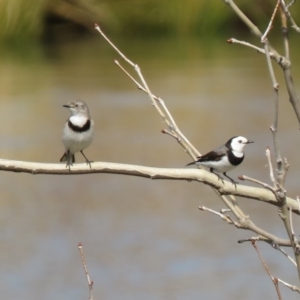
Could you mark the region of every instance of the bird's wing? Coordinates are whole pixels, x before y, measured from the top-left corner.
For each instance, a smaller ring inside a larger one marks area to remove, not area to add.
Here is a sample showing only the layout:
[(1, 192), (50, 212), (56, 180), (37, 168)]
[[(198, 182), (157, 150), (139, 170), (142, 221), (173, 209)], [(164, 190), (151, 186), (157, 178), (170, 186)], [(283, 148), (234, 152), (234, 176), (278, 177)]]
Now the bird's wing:
[(208, 153), (201, 156), (199, 156), (197, 161), (200, 162), (213, 161), (217, 161), (221, 160), (225, 153), (226, 154), (228, 150), (228, 148), (224, 146), (222, 146), (220, 147), (215, 149), (215, 150), (208, 152)]

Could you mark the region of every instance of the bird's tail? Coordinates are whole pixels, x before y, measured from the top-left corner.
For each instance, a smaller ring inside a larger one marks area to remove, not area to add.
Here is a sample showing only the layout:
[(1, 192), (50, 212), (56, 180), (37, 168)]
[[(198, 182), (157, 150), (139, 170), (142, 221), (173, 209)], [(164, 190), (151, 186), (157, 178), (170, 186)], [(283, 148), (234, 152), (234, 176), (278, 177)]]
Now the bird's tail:
[[(68, 154), (66, 151), (61, 158), (60, 161), (61, 162), (63, 162), (68, 160)], [(75, 157), (76, 156), (72, 155), (72, 163), (76, 162), (75, 161)]]

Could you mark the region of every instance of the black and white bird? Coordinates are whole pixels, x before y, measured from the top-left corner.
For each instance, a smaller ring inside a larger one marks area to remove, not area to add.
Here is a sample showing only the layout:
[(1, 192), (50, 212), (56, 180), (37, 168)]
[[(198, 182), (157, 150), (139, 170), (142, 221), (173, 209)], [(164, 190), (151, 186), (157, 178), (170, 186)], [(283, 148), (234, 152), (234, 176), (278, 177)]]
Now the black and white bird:
[(83, 152), (93, 141), (93, 129), (94, 123), (90, 116), (88, 107), (85, 102), (81, 101), (74, 101), (62, 106), (70, 109), (71, 114), (70, 118), (66, 122), (63, 131), (62, 137), (62, 141), (65, 147), (65, 152), (60, 160), (62, 162), (66, 161), (66, 168), (67, 166), (70, 170), (70, 166), (75, 162), (75, 153), (81, 152), (85, 159), (87, 164), (91, 167), (91, 161), (89, 161)]
[(237, 183), (225, 173), (232, 170), (243, 162), (245, 156), (244, 151), (244, 147), (248, 144), (254, 142), (249, 140), (244, 137), (240, 136), (235, 136), (230, 139), (223, 145), (211, 151), (204, 155), (198, 157), (197, 161), (188, 164), (187, 166), (192, 165), (200, 165), (209, 168), (212, 173), (216, 174), (216, 175), (224, 184), (223, 178), (215, 172), (221, 173), (225, 176), (235, 185)]

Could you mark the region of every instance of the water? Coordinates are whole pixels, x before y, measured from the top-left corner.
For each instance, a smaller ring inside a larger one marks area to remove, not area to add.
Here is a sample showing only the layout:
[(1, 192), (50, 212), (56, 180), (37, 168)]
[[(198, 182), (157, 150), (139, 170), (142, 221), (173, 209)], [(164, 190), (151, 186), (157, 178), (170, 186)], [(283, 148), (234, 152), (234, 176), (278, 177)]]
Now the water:
[[(94, 299), (246, 299), (270, 298), (275, 296), (274, 288), (250, 243), (238, 244), (237, 240), (255, 236), (251, 232), (240, 230), (226, 224), (217, 216), (197, 210), (202, 205), (218, 210), (225, 207), (210, 188), (201, 184), (178, 181), (154, 180), (118, 175), (101, 174), (70, 176), (56, 176), (17, 174), (1, 171), (0, 238), (2, 247), (0, 255), (0, 285), (2, 298), (19, 299), (88, 299), (88, 288), (77, 245), (82, 242), (90, 275), (94, 283)], [(46, 53), (35, 50), (38, 55), (24, 54), (22, 58), (13, 54), (2, 53), (0, 75), (1, 101), (0, 122), (1, 158), (30, 161), (57, 163), (64, 151), (60, 141), (62, 126), (70, 113), (61, 106), (73, 99), (82, 99), (88, 103), (95, 121), (95, 141), (85, 153), (92, 160), (162, 167), (182, 167), (191, 160), (172, 138), (160, 133), (165, 127), (149, 100), (112, 62), (116, 58), (128, 67), (100, 38), (93, 41), (85, 40), (49, 47)], [(243, 135), (256, 142), (247, 147), (246, 159), (240, 167), (229, 174), (234, 178), (244, 174), (269, 183), (265, 152), (266, 146), (272, 146), (272, 138), (269, 129), (273, 119), (273, 93), (263, 57), (247, 49), (226, 44), (220, 41), (155, 41), (116, 41), (128, 56), (139, 64), (153, 93), (163, 98), (181, 130), (203, 154), (235, 135)], [(298, 125), (284, 90), (280, 90), (280, 126), (279, 135), (283, 153), (291, 164), (286, 186), (289, 196), (294, 197), (299, 194), (298, 181), (300, 167), (298, 157), (299, 137)], [(242, 208), (257, 225), (282, 237), (286, 236), (276, 208), (251, 200), (239, 199)], [(297, 285), (297, 271), (280, 253), (263, 244), (258, 244), (273, 275)], [(296, 294), (282, 288), (283, 296), (296, 300)], [(277, 72), (280, 87), (284, 87), (282, 76)], [(295, 73), (295, 83), (299, 82), (299, 73)], [(83, 158), (77, 155), (77, 161), (84, 162)], [(129, 71), (137, 78), (129, 66)]]

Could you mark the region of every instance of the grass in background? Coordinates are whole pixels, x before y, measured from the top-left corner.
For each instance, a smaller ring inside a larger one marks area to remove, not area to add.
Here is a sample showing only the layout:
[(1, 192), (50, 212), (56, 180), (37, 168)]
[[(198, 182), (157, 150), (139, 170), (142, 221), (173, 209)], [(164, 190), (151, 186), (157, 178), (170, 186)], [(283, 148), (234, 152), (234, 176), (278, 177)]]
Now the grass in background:
[[(248, 32), (247, 28), (241, 23), (232, 11), (222, 0), (192, 0), (186, 1), (178, 0), (62, 0), (1, 0), (0, 5), (0, 37), (2, 41), (20, 40), (39, 41), (47, 39), (47, 34), (52, 27), (55, 34), (60, 34), (62, 28), (66, 27), (66, 33), (76, 30), (80, 27), (93, 31), (93, 25), (96, 21), (111, 34), (126, 36), (172, 36), (215, 35), (240, 31)], [(266, 27), (273, 10), (274, 0), (244, 0), (235, 2), (262, 30)], [(297, 7), (297, 1), (291, 11), (297, 21), (300, 11)]]

